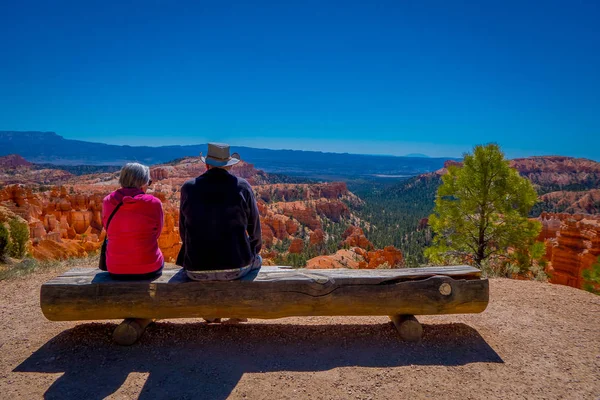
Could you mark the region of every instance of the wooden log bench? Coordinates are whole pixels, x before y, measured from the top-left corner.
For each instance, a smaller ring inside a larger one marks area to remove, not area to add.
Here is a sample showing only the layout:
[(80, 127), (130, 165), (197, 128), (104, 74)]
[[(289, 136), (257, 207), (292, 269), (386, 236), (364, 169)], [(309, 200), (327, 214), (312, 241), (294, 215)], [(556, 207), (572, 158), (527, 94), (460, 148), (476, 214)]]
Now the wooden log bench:
[(115, 330), (113, 337), (118, 344), (131, 344), (137, 341), (151, 321), (159, 319), (182, 318), (204, 318), (208, 320), (222, 317), (267, 319), (306, 316), (389, 316), (404, 340), (417, 341), (421, 338), (422, 328), (414, 315), (477, 313), (484, 311), (488, 304), (489, 286), (487, 279), (481, 279), (479, 270), (469, 266), (454, 266), (377, 270), (334, 269), (330, 270), (294, 269), (287, 267), (264, 267), (237, 281), (219, 282), (198, 282), (189, 280), (182, 269), (165, 269), (162, 276), (153, 280), (119, 281), (111, 279), (108, 273), (90, 268), (75, 268), (43, 284), (41, 288), (41, 308), (47, 319), (54, 321), (125, 319)]

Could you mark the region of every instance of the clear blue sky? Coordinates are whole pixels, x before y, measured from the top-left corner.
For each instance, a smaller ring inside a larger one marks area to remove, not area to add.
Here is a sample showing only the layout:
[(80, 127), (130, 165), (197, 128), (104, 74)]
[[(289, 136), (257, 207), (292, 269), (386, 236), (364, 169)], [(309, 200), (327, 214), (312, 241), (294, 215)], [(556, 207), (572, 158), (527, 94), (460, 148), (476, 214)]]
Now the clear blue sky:
[(66, 137), (110, 143), (155, 145), (202, 143), (216, 140), (257, 147), (306, 149), (375, 154), (402, 154), (418, 152), (434, 156), (457, 156), (477, 143), (500, 142), (509, 157), (546, 154), (559, 154), (600, 159), (600, 1), (401, 1), (239, 1), (99, 1), (3, 1), (0, 13), (0, 130), (52, 130)]

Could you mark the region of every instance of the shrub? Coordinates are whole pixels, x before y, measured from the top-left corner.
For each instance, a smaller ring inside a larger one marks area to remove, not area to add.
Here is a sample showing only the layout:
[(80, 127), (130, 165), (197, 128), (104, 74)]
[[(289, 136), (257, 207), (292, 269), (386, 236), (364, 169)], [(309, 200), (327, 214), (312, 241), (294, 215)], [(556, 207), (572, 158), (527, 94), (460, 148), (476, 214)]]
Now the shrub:
[(547, 264), (546, 260), (544, 259), (545, 251), (545, 246), (543, 242), (534, 242), (533, 244), (515, 249), (513, 253), (509, 256), (508, 262), (510, 266), (509, 270), (513, 274), (534, 279), (540, 281), (547, 281), (548, 277), (545, 272)]
[(587, 269), (582, 271), (582, 276), (584, 281), (583, 285), (583, 289), (592, 293), (600, 295), (600, 256), (597, 261), (592, 265), (591, 269)]
[(386, 260), (384, 263), (377, 266), (376, 269), (391, 269), (393, 268)]
[(0, 222), (0, 261), (2, 261), (7, 257), (9, 252), (10, 252), (10, 235), (9, 231), (5, 225), (4, 223)]
[(21, 258), (25, 255), (27, 248), (27, 243), (30, 236), (29, 227), (26, 221), (19, 217), (16, 217), (9, 220), (10, 233), (11, 245), (10, 251), (10, 255), (17, 258)]

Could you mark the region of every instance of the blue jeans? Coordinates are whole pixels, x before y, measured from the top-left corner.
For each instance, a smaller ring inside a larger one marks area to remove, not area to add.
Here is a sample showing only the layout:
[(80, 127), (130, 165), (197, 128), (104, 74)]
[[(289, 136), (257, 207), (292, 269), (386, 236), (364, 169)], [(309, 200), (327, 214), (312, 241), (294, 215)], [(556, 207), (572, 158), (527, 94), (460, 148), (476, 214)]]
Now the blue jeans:
[(240, 268), (221, 270), (193, 271), (186, 271), (189, 278), (196, 281), (226, 281), (239, 279), (246, 275), (253, 270), (259, 269), (262, 265), (262, 257), (257, 254), (250, 265)]

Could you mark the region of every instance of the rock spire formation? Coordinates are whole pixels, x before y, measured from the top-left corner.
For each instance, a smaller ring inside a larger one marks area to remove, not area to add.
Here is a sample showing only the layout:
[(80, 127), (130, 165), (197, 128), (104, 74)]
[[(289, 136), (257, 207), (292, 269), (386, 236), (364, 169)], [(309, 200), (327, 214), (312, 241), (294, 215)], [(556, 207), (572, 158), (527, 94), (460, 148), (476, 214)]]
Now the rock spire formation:
[(543, 227), (539, 239), (546, 243), (546, 258), (549, 262), (547, 270), (550, 277), (550, 282), (580, 288), (582, 287), (582, 271), (591, 268), (600, 255), (600, 216), (577, 214), (558, 214), (544, 213), (539, 217)]

